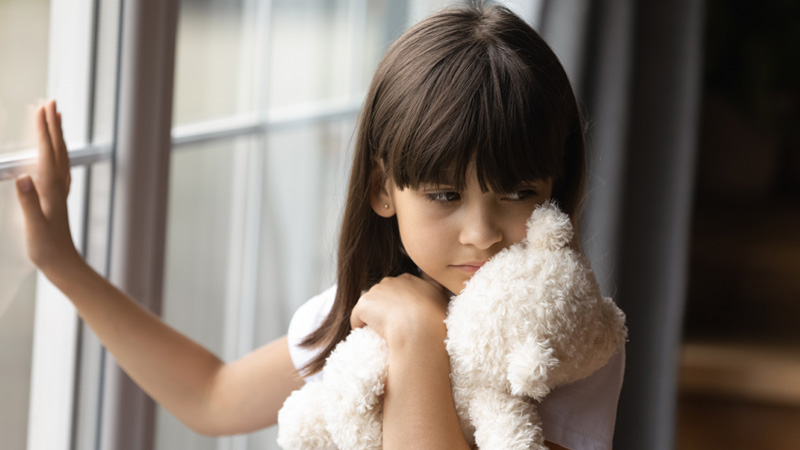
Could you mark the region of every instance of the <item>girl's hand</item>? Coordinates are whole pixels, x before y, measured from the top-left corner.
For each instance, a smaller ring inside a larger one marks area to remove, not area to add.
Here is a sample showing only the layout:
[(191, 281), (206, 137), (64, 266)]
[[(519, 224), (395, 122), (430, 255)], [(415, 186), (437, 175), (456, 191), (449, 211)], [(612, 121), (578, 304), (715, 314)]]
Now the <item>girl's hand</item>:
[(444, 322), (449, 297), (446, 289), (434, 281), (421, 278), (408, 274), (404, 274), (397, 277), (386, 277), (360, 297), (350, 316), (352, 329), (367, 325), (385, 339), (390, 348), (396, 348), (405, 345), (410, 340), (417, 338), (427, 339), (434, 337), (443, 339), (446, 332)]
[(34, 180), (29, 174), (22, 174), (16, 181), (18, 198), (24, 215), (24, 224), (27, 252), (31, 261), (44, 271), (52, 267), (61, 265), (80, 257), (74, 246), (70, 232), (67, 211), (67, 198), (70, 187), (70, 171), (67, 150), (63, 137), (61, 123), (61, 114), (57, 111), (55, 101), (50, 101), (37, 110), (35, 119), (38, 139), (37, 176)]

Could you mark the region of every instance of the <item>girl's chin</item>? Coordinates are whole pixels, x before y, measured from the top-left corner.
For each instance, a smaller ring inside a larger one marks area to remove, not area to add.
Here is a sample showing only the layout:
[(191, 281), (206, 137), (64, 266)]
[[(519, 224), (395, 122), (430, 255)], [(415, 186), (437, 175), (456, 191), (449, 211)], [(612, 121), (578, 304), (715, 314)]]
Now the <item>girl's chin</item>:
[(447, 292), (448, 296), (452, 296), (454, 295), (451, 289), (441, 283), (420, 269), (420, 277), (425, 280), (433, 284), (439, 288)]

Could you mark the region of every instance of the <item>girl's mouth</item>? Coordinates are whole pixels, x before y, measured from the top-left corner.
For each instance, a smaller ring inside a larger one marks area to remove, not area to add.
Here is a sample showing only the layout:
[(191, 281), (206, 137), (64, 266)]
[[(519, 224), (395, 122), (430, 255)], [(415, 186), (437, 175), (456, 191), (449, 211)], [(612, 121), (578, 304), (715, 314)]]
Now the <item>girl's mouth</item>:
[(477, 271), (486, 261), (472, 261), (462, 264), (452, 265), (452, 267), (456, 268), (463, 271), (473, 273)]

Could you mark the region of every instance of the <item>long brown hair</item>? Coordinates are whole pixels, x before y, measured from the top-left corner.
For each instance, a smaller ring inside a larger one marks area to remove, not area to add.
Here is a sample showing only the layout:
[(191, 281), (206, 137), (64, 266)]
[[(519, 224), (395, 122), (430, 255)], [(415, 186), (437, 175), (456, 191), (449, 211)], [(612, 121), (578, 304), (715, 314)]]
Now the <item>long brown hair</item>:
[(333, 308), (320, 327), (302, 342), (303, 346), (321, 349), (302, 371), (307, 374), (318, 372), (333, 349), (350, 332), (350, 313), (362, 293), (385, 277), (415, 271), (415, 265), (403, 252), (395, 217), (384, 219), (372, 211), (370, 199), (374, 163), (381, 160), (390, 179), (401, 189), (427, 183), (451, 185), (463, 190), (468, 164), (474, 160), (480, 186), (484, 191), (509, 192), (526, 182), (550, 177), (554, 179), (553, 199), (576, 221), (585, 169), (583, 122), (565, 71), (550, 48), (530, 26), (503, 6), (478, 4), (447, 9), (433, 15), (411, 28), (392, 45), (377, 69), (361, 112), (338, 250), (338, 284)]

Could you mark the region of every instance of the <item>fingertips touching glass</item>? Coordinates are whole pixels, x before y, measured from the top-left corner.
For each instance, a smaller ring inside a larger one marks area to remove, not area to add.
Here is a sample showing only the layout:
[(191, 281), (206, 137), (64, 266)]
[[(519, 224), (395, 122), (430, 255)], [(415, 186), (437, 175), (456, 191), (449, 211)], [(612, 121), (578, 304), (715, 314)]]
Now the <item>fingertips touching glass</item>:
[(17, 180), (18, 198), (23, 211), (27, 251), (31, 260), (43, 270), (61, 261), (78, 255), (70, 235), (66, 203), (71, 181), (68, 151), (63, 136), (61, 124), (61, 114), (57, 111), (56, 101), (50, 101), (38, 108), (35, 116), (38, 146), (36, 178), (24, 173)]

